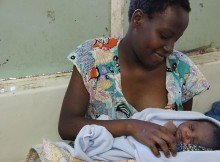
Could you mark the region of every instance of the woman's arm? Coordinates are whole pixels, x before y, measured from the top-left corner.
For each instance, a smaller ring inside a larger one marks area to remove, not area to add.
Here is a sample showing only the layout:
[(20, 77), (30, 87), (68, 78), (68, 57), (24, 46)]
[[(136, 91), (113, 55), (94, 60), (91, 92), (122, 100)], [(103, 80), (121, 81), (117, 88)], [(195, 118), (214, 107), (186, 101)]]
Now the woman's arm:
[(192, 111), (193, 99), (193, 98), (187, 101), (188, 102), (183, 103), (184, 110), (187, 111)]
[(74, 68), (73, 71), (68, 88), (67, 89), (63, 102), (63, 103), (60, 115), (58, 130), (61, 137), (66, 140), (74, 140), (80, 130), (84, 125), (93, 124), (101, 125), (105, 127), (111, 132), (113, 136), (117, 136), (128, 135), (128, 126), (125, 120), (105, 121), (96, 120), (85, 118), (85, 113), (86, 113), (89, 102), (89, 94), (83, 82), (82, 78), (80, 74), (76, 68)]
[(71, 79), (64, 98), (60, 115), (58, 130), (60, 135), (62, 139), (67, 140), (74, 140), (82, 127), (89, 124), (95, 124), (103, 126), (115, 137), (120, 136), (132, 136), (138, 141), (144, 144), (149, 147), (156, 156), (159, 156), (160, 154), (157, 148), (159, 146), (167, 157), (170, 155), (170, 151), (174, 156), (177, 152), (176, 145), (176, 139), (168, 129), (162, 126), (149, 122), (131, 119), (113, 120), (109, 121), (103, 120), (96, 120), (85, 118), (85, 114), (89, 103), (89, 94), (84, 84), (81, 76), (79, 72), (74, 67)]
[(107, 128), (113, 135), (113, 136), (117, 136), (128, 135), (128, 130), (127, 126), (126, 121), (119, 120), (113, 121), (102, 121), (85, 118), (85, 113), (86, 113), (89, 102), (89, 94), (83, 82), (82, 78), (80, 74), (76, 68), (74, 68), (72, 74), (69, 85), (65, 94), (60, 114), (59, 125), (58, 127), (59, 133), (62, 139), (67, 140), (74, 140), (77, 135), (82, 127), (89, 124), (94, 124), (101, 125)]

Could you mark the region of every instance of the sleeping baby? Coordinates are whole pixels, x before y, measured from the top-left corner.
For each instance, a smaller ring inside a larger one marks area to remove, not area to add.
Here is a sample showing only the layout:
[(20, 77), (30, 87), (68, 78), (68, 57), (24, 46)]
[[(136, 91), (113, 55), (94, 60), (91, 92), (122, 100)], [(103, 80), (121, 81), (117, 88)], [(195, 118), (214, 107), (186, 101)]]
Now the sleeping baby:
[(173, 121), (168, 121), (164, 126), (168, 128), (175, 136), (178, 144), (193, 144), (207, 148), (213, 150), (219, 150), (220, 148), (220, 127), (212, 122), (208, 120), (203, 119), (201, 120), (192, 120), (186, 121), (182, 123), (177, 127), (174, 125)]

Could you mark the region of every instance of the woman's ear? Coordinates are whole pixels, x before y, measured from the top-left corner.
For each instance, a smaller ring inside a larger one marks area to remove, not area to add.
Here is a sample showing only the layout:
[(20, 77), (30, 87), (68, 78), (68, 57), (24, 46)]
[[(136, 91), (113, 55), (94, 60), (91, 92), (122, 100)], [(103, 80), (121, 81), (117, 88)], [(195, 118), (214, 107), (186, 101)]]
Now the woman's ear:
[(133, 14), (131, 20), (131, 24), (134, 28), (139, 26), (143, 23), (145, 15), (142, 10), (138, 9), (136, 9)]

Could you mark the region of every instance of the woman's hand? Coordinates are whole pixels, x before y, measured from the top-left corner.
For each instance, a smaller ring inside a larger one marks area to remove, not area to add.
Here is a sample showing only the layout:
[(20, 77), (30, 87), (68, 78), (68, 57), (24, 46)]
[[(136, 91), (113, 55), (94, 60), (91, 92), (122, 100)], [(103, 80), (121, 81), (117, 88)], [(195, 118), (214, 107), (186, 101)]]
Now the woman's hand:
[(155, 156), (159, 157), (160, 155), (158, 148), (158, 147), (162, 150), (166, 157), (170, 157), (170, 151), (173, 156), (175, 156), (177, 153), (176, 143), (176, 139), (174, 136), (166, 127), (156, 124), (149, 122), (137, 120), (132, 120), (131, 124), (129, 128), (129, 133), (137, 140), (143, 144), (149, 147)]

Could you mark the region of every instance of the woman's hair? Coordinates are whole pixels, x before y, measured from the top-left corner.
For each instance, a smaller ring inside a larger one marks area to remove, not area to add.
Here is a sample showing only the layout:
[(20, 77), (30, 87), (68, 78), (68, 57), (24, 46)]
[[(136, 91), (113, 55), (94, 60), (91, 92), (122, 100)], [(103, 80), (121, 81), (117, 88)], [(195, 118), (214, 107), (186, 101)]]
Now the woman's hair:
[(207, 146), (213, 150), (220, 150), (220, 126), (209, 120), (203, 119), (201, 120), (196, 120), (202, 122), (206, 122), (210, 124), (212, 126), (213, 130), (212, 134), (211, 141), (207, 142), (209, 143), (208, 145), (210, 146)]
[(166, 7), (173, 6), (179, 6), (181, 7), (188, 12), (192, 11), (191, 10), (189, 0), (130, 0), (130, 4), (128, 13), (129, 23), (131, 20), (131, 18), (135, 10), (138, 9), (142, 10), (144, 13), (150, 15), (148, 16), (152, 16), (155, 13), (162, 13), (168, 8)]

